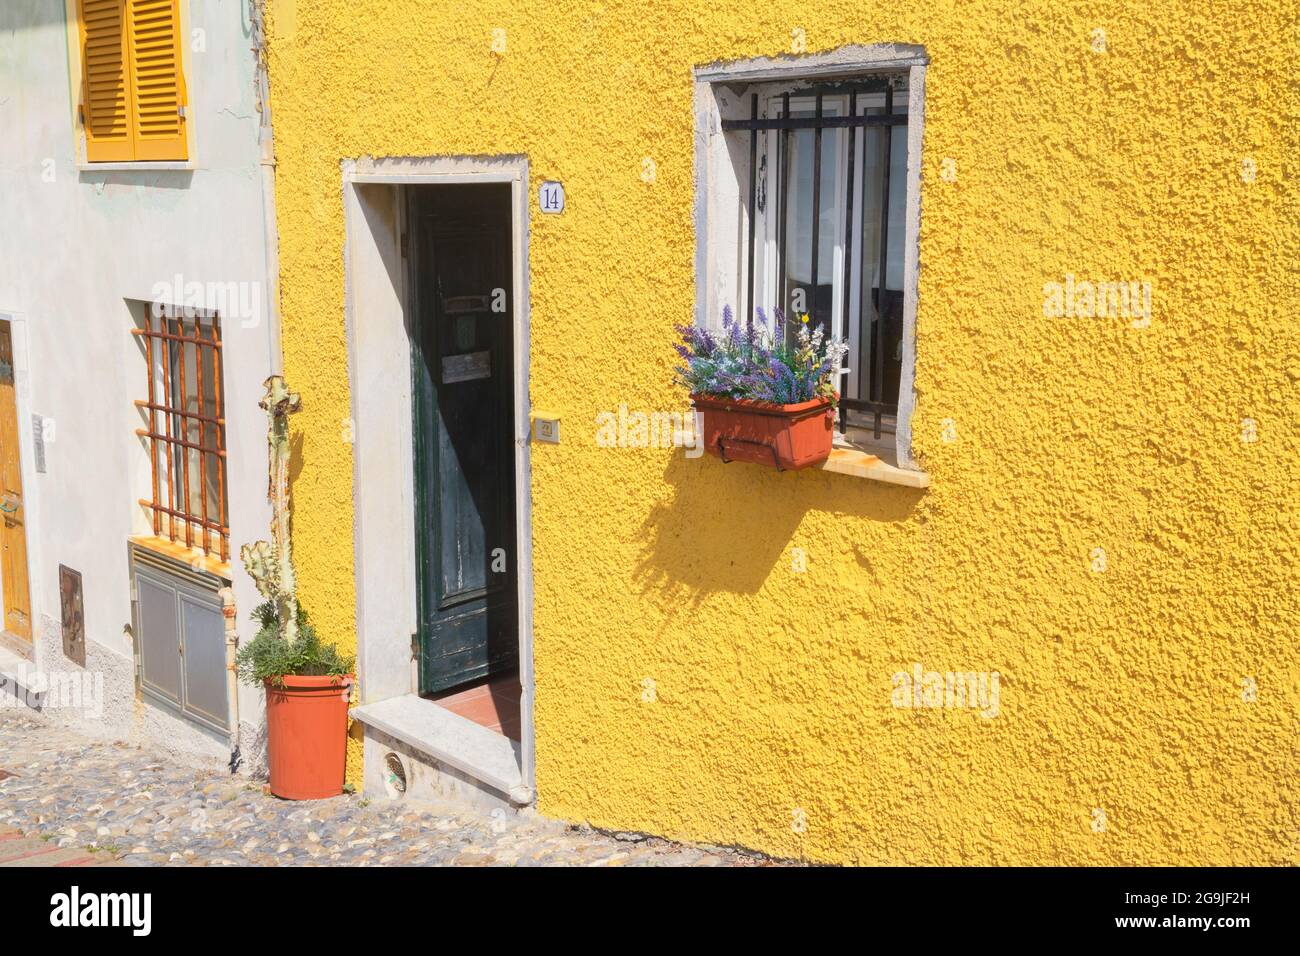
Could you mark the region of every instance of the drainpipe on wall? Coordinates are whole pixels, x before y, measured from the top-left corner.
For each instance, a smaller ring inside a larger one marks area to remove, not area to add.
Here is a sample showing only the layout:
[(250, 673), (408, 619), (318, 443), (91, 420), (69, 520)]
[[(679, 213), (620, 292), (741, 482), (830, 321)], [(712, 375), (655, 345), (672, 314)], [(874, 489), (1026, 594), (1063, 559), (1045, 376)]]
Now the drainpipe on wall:
[(275, 160), (271, 119), (267, 41), (265, 23), (265, 9), (267, 0), (250, 0), (250, 27), (256, 61), (255, 94), (256, 107), (260, 116), (258, 138), (259, 143), (266, 277), (267, 281), (266, 308), (270, 365), (267, 375), (283, 373), (283, 359), (280, 335), (280, 311), (278, 271), (278, 235), (275, 211)]
[(236, 657), (238, 646), (237, 611), (233, 589), (229, 587), (222, 587), (218, 593), (222, 601), (226, 650), (228, 712), (230, 721), (230, 746), (231, 754), (229, 766), (232, 774), (236, 773), (242, 760), (240, 749), (240, 727), (238, 697), (238, 683), (236, 667)]

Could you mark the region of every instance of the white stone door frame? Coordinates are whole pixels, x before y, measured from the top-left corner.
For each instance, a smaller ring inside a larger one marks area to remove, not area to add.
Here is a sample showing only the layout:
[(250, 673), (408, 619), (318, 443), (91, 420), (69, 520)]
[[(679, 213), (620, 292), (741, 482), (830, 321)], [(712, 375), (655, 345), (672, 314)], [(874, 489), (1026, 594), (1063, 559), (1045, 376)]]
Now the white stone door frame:
[(364, 705), (395, 696), (419, 693), (412, 645), (417, 630), (410, 340), (407, 333), (405, 309), (409, 296), (401, 237), (406, 230), (403, 186), (506, 182), (512, 189), (512, 291), (516, 544), (521, 726), (520, 769), (524, 787), (535, 789), (533, 610), (529, 377), (530, 312), (528, 282), (529, 164), (525, 156), (446, 157), (345, 160), (342, 165), (345, 221), (345, 312), (352, 419), (341, 426), (353, 435), (354, 549), (360, 702)]

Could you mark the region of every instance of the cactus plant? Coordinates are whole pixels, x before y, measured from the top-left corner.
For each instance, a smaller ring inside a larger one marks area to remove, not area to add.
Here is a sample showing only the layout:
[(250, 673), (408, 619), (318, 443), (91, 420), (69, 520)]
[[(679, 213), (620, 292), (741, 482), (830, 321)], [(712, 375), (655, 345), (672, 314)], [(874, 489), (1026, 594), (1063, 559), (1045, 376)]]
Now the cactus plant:
[(259, 405), (268, 414), (268, 497), (272, 508), (271, 539), (244, 545), (239, 554), (265, 601), (253, 613), (260, 626), (257, 635), (236, 653), (236, 673), (245, 683), (265, 686), (268, 777), (271, 792), (285, 799), (322, 799), (343, 792), (348, 708), (354, 685), (354, 658), (340, 653), (336, 645), (323, 643), (297, 598), (291, 551), (289, 469), (290, 447), (289, 416), (302, 408), (299, 396), (290, 391), (282, 376), (274, 375), (265, 380), (266, 392)]
[(242, 546), (240, 556), (261, 595), (274, 605), (278, 621), (278, 636), (291, 643), (298, 635), (298, 606), (291, 552), (290, 531), (290, 494), (288, 478), (290, 451), (288, 416), (301, 409), (300, 395), (290, 391), (283, 377), (273, 374), (265, 380), (266, 393), (259, 404), (268, 414), (268, 498), (272, 507), (271, 542), (260, 541)]
[(321, 641), (298, 600), (291, 554), (289, 468), (290, 449), (288, 417), (302, 408), (299, 395), (290, 391), (282, 376), (274, 375), (265, 380), (266, 394), (258, 405), (268, 413), (268, 498), (272, 507), (271, 539), (244, 545), (239, 552), (245, 568), (266, 601), (252, 612), (260, 627), (255, 637), (238, 651), (235, 667), (241, 678), (252, 685), (268, 680), (282, 685), (284, 675), (341, 676), (350, 674), (355, 664), (354, 658), (340, 654), (334, 646)]

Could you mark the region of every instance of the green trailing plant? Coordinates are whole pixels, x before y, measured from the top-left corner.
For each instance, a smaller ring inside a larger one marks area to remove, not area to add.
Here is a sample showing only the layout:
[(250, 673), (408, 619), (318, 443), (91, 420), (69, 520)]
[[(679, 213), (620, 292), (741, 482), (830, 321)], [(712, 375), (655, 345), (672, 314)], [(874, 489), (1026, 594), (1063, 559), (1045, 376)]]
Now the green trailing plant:
[(268, 498), (272, 507), (271, 540), (244, 545), (239, 555), (265, 601), (253, 611), (260, 628), (254, 638), (241, 647), (236, 656), (236, 670), (241, 680), (254, 685), (269, 679), (279, 684), (284, 676), (341, 676), (351, 674), (355, 658), (341, 655), (333, 645), (323, 643), (298, 601), (290, 544), (290, 496), (288, 479), (290, 448), (288, 416), (300, 410), (300, 396), (290, 391), (282, 376), (274, 375), (265, 380), (266, 393), (259, 405), (268, 413)]
[(241, 680), (254, 686), (269, 680), (276, 684), (282, 683), (285, 675), (308, 676), (343, 676), (353, 673), (354, 657), (340, 654), (336, 647), (321, 641), (305, 610), (298, 604), (296, 619), (296, 635), (291, 641), (282, 637), (277, 606), (268, 600), (253, 611), (260, 627), (255, 637), (241, 647), (236, 656), (236, 669)]

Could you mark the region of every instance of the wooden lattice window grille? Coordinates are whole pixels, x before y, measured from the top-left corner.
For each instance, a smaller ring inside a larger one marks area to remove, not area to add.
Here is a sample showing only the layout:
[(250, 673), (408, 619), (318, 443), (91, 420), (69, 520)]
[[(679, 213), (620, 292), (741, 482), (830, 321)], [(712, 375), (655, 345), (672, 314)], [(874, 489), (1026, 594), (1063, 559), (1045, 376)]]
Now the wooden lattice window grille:
[(148, 399), (135, 401), (148, 425), (136, 431), (149, 445), (153, 499), (138, 502), (151, 511), (153, 534), (225, 562), (230, 559), (226, 474), (226, 439), (222, 390), (222, 347), (218, 317), (214, 314), (147, 307), (145, 311), (144, 326), (132, 331), (143, 340), (148, 369)]

